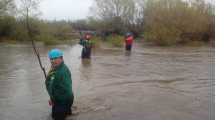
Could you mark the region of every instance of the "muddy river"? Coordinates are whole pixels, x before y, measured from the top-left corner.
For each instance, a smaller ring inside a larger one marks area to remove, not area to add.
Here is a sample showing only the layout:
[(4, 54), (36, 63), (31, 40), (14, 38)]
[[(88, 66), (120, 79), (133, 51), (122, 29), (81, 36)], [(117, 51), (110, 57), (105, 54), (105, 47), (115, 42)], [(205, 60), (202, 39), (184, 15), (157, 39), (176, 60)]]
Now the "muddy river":
[[(91, 60), (81, 60), (80, 56), (81, 52), (81, 45), (73, 44), (75, 45), (64, 45), (47, 47), (39, 45), (39, 50), (43, 64), (48, 71), (50, 64), (46, 53), (52, 48), (59, 48), (64, 51), (64, 59), (72, 73), (73, 85), (73, 89), (75, 96), (75, 101), (73, 109), (74, 115), (68, 118), (68, 120), (215, 120), (215, 49), (208, 47), (187, 47), (173, 48), (151, 47), (143, 47), (137, 44), (134, 45), (134, 49), (131, 53), (125, 52), (123, 48), (102, 48), (94, 50)], [(0, 120), (51, 120), (50, 115), (51, 108), (48, 104), (49, 98), (44, 85), (44, 77), (37, 60), (30, 45), (16, 45), (0, 44), (0, 54), (1, 58), (0, 63)]]

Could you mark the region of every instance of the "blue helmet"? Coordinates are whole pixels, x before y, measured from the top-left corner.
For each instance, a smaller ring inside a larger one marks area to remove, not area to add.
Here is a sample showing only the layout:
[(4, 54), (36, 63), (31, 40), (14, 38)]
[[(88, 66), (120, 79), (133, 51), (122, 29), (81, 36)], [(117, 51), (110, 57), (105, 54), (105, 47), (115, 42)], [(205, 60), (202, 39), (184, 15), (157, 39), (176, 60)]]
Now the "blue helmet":
[(125, 36), (127, 37), (132, 36), (132, 33), (131, 32), (127, 32)]
[(49, 51), (48, 55), (50, 59), (58, 58), (63, 56), (63, 52), (61, 50), (57, 49), (51, 49), (53, 50)]

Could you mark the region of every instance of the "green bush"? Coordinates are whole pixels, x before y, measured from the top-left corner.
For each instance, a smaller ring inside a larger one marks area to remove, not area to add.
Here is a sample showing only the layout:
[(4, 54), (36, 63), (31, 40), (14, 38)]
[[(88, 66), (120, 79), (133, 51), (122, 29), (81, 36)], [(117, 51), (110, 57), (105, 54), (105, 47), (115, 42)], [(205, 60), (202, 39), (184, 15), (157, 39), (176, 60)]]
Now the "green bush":
[(45, 35), (39, 35), (35, 37), (35, 40), (40, 41), (41, 41), (46, 45), (52, 45), (60, 43), (59, 42), (55, 37), (47, 34), (43, 34)]
[(213, 12), (215, 10), (210, 5), (205, 3), (205, 2), (200, 0), (191, 2), (192, 3), (188, 3), (188, 1), (178, 0), (148, 0), (144, 9), (144, 25), (145, 37), (150, 41), (158, 45), (166, 46), (173, 45), (184, 42), (184, 43), (188, 43), (199, 40), (204, 42), (203, 35), (209, 33), (214, 30), (210, 30), (211, 26), (214, 24), (213, 19), (215, 16)]
[(0, 37), (12, 37), (14, 33), (15, 29), (14, 30), (15, 22), (15, 18), (10, 16), (5, 16), (1, 18), (0, 19)]
[(107, 43), (112, 46), (115, 47), (122, 47), (123, 46), (124, 38), (123, 36), (115, 35), (110, 35), (112, 36), (108, 36), (107, 39)]
[(210, 45), (214, 47), (215, 47), (215, 38), (211, 38), (209, 42)]
[(178, 37), (177, 33), (178, 35), (177, 31), (172, 30), (168, 28), (157, 28), (160, 26), (156, 27), (156, 29), (154, 29), (145, 33), (144, 36), (145, 39), (156, 44), (156, 45), (163, 46), (168, 46), (175, 45), (177, 42), (177, 35)]
[(101, 43), (101, 38), (99, 37), (92, 37), (92, 43), (93, 47), (97, 48), (100, 47)]

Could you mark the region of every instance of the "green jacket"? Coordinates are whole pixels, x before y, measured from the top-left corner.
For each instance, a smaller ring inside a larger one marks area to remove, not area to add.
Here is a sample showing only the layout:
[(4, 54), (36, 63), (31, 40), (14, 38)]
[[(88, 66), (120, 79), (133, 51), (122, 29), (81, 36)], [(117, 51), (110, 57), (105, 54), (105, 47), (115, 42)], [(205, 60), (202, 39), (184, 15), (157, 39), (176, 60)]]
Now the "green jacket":
[(91, 48), (92, 46), (92, 42), (89, 40), (81, 39), (79, 43), (81, 45), (85, 48), (83, 49)]
[(65, 104), (69, 102), (73, 96), (72, 87), (72, 82), (70, 70), (69, 71), (68, 67), (63, 63), (56, 68), (49, 71), (47, 78), (45, 82), (46, 87), (49, 95), (51, 99), (54, 103), (61, 104)]

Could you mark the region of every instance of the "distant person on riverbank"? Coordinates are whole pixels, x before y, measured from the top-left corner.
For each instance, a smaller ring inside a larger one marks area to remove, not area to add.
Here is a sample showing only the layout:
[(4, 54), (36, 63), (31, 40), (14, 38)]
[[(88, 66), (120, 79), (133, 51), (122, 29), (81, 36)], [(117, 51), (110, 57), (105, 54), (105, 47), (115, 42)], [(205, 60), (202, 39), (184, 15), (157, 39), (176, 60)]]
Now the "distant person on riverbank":
[(126, 33), (125, 38), (125, 48), (127, 51), (131, 51), (134, 38), (133, 39), (133, 34), (131, 32), (127, 32), (129, 33)]
[(91, 55), (92, 43), (90, 39), (91, 39), (91, 35), (89, 34), (87, 34), (83, 37), (85, 38), (81, 38), (79, 44), (83, 46), (82, 50), (82, 54), (81, 55), (82, 59), (88, 58), (89, 60), (91, 57)]
[(67, 66), (64, 64), (63, 57), (63, 53), (61, 50), (57, 49), (52, 49), (48, 54), (48, 56), (51, 62), (51, 68), (46, 79), (45, 83), (50, 99), (49, 104), (52, 105), (52, 118), (55, 120), (65, 120), (66, 116), (72, 114), (71, 108), (73, 104), (74, 97), (72, 89), (72, 82), (71, 73)]

